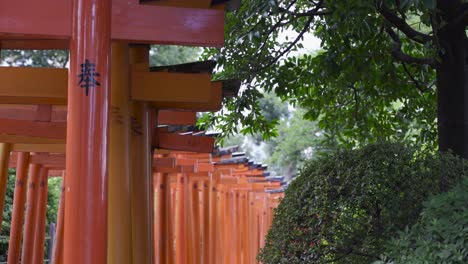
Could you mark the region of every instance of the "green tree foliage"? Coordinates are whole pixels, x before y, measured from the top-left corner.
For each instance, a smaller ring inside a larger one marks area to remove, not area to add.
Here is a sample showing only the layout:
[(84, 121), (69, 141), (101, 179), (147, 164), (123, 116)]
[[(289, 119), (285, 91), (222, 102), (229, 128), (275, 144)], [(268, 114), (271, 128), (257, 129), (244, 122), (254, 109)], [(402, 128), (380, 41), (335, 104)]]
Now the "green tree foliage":
[(50, 223), (56, 223), (60, 198), (62, 189), (62, 183), (63, 179), (60, 177), (53, 177), (55, 178), (50, 178), (48, 181), (48, 194), (47, 213), (46, 218), (47, 216), (47, 222)]
[(468, 262), (468, 180), (467, 177), (458, 186), (448, 192), (433, 197), (424, 204), (424, 208), (421, 214), (421, 218), (412, 228), (400, 233), (399, 237), (391, 241), (387, 247), (385, 260), (375, 263), (403, 263), (407, 264), (426, 263), (447, 263), (460, 264)]
[(10, 66), (33, 67), (49, 67), (62, 68), (66, 67), (68, 63), (69, 57), (68, 51), (64, 50), (1, 50), (0, 63), (6, 64)]
[(293, 178), (296, 174), (298, 169), (305, 160), (327, 149), (322, 143), (323, 138), (323, 134), (315, 122), (303, 119), (304, 110), (300, 108), (292, 108), (272, 93), (267, 93), (259, 101), (259, 105), (261, 109), (261, 114), (269, 121), (274, 121), (278, 123), (276, 133), (276, 137), (264, 140), (261, 134), (247, 135), (236, 134), (227, 138), (223, 142), (224, 146), (239, 145), (242, 151), (246, 152), (248, 156), (252, 158), (256, 161), (268, 164), (271, 172), (277, 175), (285, 176), (286, 180)]
[[(15, 182), (15, 170), (10, 169), (7, 184), (5, 202), (0, 240), (0, 261), (6, 261), (7, 259), (8, 244), (11, 224), (13, 205)], [(60, 197), (62, 180), (61, 178), (50, 178), (48, 182), (48, 198), (47, 202), (46, 225), (44, 228), (48, 228), (50, 223), (56, 223), (57, 216), (58, 210), (58, 206)]]
[[(68, 66), (69, 54), (67, 50), (2, 50), (0, 63), (3, 63), (10, 66), (51, 67), (59, 67), (63, 68)], [(197, 60), (201, 52), (200, 48), (193, 47), (158, 45), (151, 46), (150, 57), (150, 65), (155, 66), (178, 64), (192, 62)]]
[(322, 142), (323, 140), (323, 133), (315, 122), (303, 119), (304, 110), (299, 108), (291, 112), (291, 117), (281, 122), (278, 128), (278, 136), (270, 140), (268, 145), (270, 149), (270, 154), (267, 162), (271, 165), (271, 169), (281, 171), (288, 181), (295, 176), (299, 168), (303, 165), (304, 161), (315, 157), (328, 149)]
[(7, 182), (5, 201), (2, 224), (1, 228), (0, 239), (0, 261), (7, 261), (8, 242), (10, 230), (12, 213), (13, 205), (13, 199), (14, 189), (15, 183), (14, 170), (9, 170), (9, 176)]
[(197, 61), (202, 49), (196, 47), (176, 46), (159, 45), (155, 45), (151, 47), (150, 55), (150, 66), (159, 66), (177, 64), (187, 63)]
[[(236, 131), (235, 125), (239, 122), (250, 128), (248, 132), (264, 132), (268, 137), (273, 124), (262, 118), (257, 99), (262, 97), (262, 92), (274, 91), (278, 96), (306, 109), (305, 117), (317, 121), (328, 139), (338, 142), (345, 146), (353, 146), (381, 140), (397, 140), (406, 139), (436, 147), (437, 129), (436, 90), (440, 91), (439, 99), (442, 103), (439, 118), (442, 137), (446, 138), (456, 132), (464, 133), (462, 129), (444, 130), (458, 118), (462, 118), (448, 101), (462, 108), (459, 90), (464, 91), (464, 64), (466, 40), (465, 28), (468, 18), (468, 4), (461, 0), (321, 0), (314, 1), (296, 0), (271, 1), (252, 0), (244, 1), (239, 11), (227, 15), (226, 34), (226, 44), (224, 48), (207, 50), (204, 55), (218, 60), (220, 67), (219, 77), (243, 79), (246, 87), (241, 96), (228, 100), (226, 104), (227, 114), (212, 114), (209, 119), (227, 133)], [(314, 34), (321, 39), (322, 51), (316, 55), (295, 55), (290, 52), (303, 48), (302, 38), (308, 34)], [(464, 135), (441, 143), (442, 150), (462, 144)], [(454, 81), (448, 86), (447, 79)]]
[(286, 191), (284, 199), (276, 210), (272, 226), (266, 238), (266, 244), (258, 257), (264, 264), (275, 264), (286, 263), (290, 264), (315, 263), (369, 263), (377, 259), (383, 253), (385, 242), (409, 225), (416, 223), (422, 208), (422, 203), (430, 194), (439, 193), (443, 187), (439, 185), (440, 174), (444, 173), (446, 186), (453, 186), (467, 173), (468, 165), (464, 160), (448, 156), (441, 159), (432, 154), (417, 152), (413, 149), (409, 149), (399, 144), (382, 143), (367, 146), (360, 149), (338, 151), (308, 162)]

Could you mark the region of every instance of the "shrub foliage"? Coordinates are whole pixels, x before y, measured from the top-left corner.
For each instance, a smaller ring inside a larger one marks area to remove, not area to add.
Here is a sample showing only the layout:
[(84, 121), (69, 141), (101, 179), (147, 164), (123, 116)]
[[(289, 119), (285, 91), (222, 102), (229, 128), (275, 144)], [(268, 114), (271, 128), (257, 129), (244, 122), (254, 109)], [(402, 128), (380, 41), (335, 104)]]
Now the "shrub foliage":
[[(302, 170), (299, 177), (291, 183), (282, 202), (276, 211), (274, 221), (266, 240), (266, 244), (258, 258), (265, 264), (289, 263), (369, 263), (379, 258), (384, 249), (385, 242), (407, 226), (415, 223), (422, 209), (422, 202), (431, 194), (440, 192), (442, 188), (452, 185), (460, 179), (468, 166), (461, 160), (446, 154), (442, 159), (438, 156), (419, 152), (399, 144), (381, 143), (354, 150), (341, 150), (324, 157), (308, 162)], [(440, 181), (442, 174), (444, 180)]]
[(387, 247), (387, 259), (379, 263), (454, 263), (468, 263), (468, 178), (465, 178), (462, 183), (452, 190), (434, 197), (424, 204), (424, 208), (419, 221), (412, 228), (400, 233), (400, 237), (391, 241)]

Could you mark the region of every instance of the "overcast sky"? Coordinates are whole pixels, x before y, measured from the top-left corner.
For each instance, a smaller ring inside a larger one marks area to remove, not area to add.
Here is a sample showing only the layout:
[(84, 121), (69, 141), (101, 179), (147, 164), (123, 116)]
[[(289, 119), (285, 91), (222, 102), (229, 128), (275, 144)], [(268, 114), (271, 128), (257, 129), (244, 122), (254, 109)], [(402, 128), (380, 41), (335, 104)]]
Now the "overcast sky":
[[(315, 37), (312, 33), (304, 34), (304, 38), (302, 42), (304, 49), (293, 52), (291, 52), (289, 56), (294, 56), (300, 54), (309, 53), (313, 53), (318, 50), (320, 49), (320, 44), (321, 40)], [(291, 41), (295, 39), (295, 38), (298, 34), (293, 31), (286, 31), (283, 35), (282, 37), (280, 34), (280, 38), (281, 42), (286, 40), (286, 36), (288, 36), (290, 42)]]

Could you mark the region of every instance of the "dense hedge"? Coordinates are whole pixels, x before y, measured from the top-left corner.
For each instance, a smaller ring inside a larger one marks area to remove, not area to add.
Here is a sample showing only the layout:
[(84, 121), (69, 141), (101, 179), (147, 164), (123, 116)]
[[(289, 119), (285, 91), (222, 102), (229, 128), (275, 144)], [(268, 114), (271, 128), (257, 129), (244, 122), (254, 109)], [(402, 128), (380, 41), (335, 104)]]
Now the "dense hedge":
[(468, 178), (465, 178), (462, 183), (452, 190), (434, 197), (424, 204), (424, 208), (421, 215), (421, 219), (411, 228), (401, 232), (399, 239), (392, 239), (388, 246), (385, 260), (378, 263), (399, 263), (403, 264), (436, 263), (459, 263), (461, 264), (468, 263)]
[[(449, 156), (443, 158), (425, 153), (419, 153), (402, 145), (387, 143), (368, 146), (358, 150), (342, 150), (310, 162), (302, 169), (299, 177), (291, 183), (282, 202), (276, 211), (274, 221), (266, 240), (266, 245), (262, 250), (258, 258), (265, 264), (275, 264), (286, 263), (290, 264), (315, 263), (370, 263), (379, 258), (383, 251), (385, 242), (396, 235), (397, 231), (415, 223), (422, 209), (422, 203), (430, 194), (440, 192), (442, 186), (452, 186), (467, 170), (467, 166), (462, 160)], [(442, 185), (440, 181), (441, 175), (445, 176)]]

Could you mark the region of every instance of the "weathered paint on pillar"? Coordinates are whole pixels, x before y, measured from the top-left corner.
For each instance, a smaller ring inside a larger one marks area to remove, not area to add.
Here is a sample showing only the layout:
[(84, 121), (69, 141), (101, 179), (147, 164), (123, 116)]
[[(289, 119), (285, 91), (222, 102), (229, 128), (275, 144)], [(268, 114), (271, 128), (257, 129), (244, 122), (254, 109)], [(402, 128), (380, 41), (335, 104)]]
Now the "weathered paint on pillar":
[(225, 260), (226, 252), (223, 251), (225, 241), (226, 219), (227, 219), (226, 212), (226, 198), (225, 191), (226, 193), (225, 187), (223, 184), (219, 184), (218, 201), (218, 217), (219, 225), (218, 236), (217, 251), (217, 263), (226, 263)]
[(202, 262), (200, 263), (209, 263), (209, 244), (210, 224), (209, 220), (210, 210), (210, 204), (209, 200), (210, 192), (209, 188), (208, 181), (203, 181), (202, 195), (202, 199), (203, 205), (202, 203), (203, 213), (203, 220), (202, 241), (203, 245), (202, 252)]
[[(149, 121), (149, 110), (146, 104), (139, 102), (133, 102), (131, 107), (132, 119), (131, 148), (131, 159), (132, 213), (133, 258), (134, 263), (143, 264), (153, 264), (152, 254), (153, 250), (153, 224), (152, 215), (153, 211), (152, 186), (152, 162)], [(145, 45), (139, 45), (130, 47), (130, 63), (134, 64), (138, 63), (144, 65), (149, 69), (149, 46)]]
[(260, 218), (260, 236), (259, 249), (264, 247), (265, 243), (265, 238), (267, 234), (268, 228), (267, 218), (268, 198), (268, 194), (264, 193), (261, 196), (261, 208), (259, 213), (260, 215), (259, 220)]
[(163, 178), (163, 174), (159, 173), (154, 173), (153, 177), (154, 185), (154, 248), (154, 252), (155, 264), (165, 264), (166, 254), (164, 250), (167, 238), (165, 228), (165, 219), (166, 221), (165, 212), (165, 207), (167, 206), (165, 196), (166, 198), (166, 187)]
[(174, 219), (173, 214), (174, 202), (172, 193), (172, 189), (170, 179), (171, 178), (169, 174), (163, 174), (163, 183), (165, 187), (165, 194), (164, 203), (165, 201), (164, 216), (165, 220), (164, 225), (165, 245), (164, 243), (165, 255), (165, 264), (174, 264), (174, 242), (173, 244), (174, 238)]
[(191, 248), (191, 258), (194, 260), (190, 263), (199, 264), (201, 255), (200, 230), (200, 220), (199, 187), (202, 182), (190, 180), (190, 200), (191, 204), (190, 206), (191, 212), (189, 220), (190, 234), (191, 237), (189, 241)]
[(36, 222), (35, 223), (36, 218), (38, 201), (39, 196), (38, 187), (40, 179), (40, 172), (41, 166), (37, 164), (31, 164), (30, 167), (30, 175), (28, 183), (27, 200), (26, 212), (24, 228), (24, 235), (22, 248), (21, 263), (26, 264), (32, 264), (33, 257)]
[(192, 197), (192, 189), (191, 187), (192, 183), (192, 179), (187, 175), (186, 179), (187, 181), (185, 189), (186, 190), (185, 201), (186, 209), (185, 217), (184, 222), (185, 220), (185, 230), (186, 234), (184, 239), (186, 251), (186, 258), (185, 263), (195, 263), (194, 254), (192, 246), (193, 242), (192, 231), (193, 227), (192, 223), (193, 217), (193, 212), (192, 208), (193, 204)]
[(37, 264), (42, 264), (44, 261), (44, 253), (46, 226), (45, 227), (46, 219), (48, 187), (48, 176), (49, 168), (41, 168), (40, 172), (38, 188), (38, 198), (36, 218), (35, 225), (36, 226), (35, 231), (34, 246), (33, 255), (33, 259), (32, 263)]
[(109, 88), (111, 36), (111, 0), (74, 0), (72, 7), (72, 35), (70, 43), (70, 68), (68, 82), (68, 108), (66, 158), (65, 196), (64, 253), (64, 264), (100, 264), (107, 263), (107, 238), (108, 162), (109, 92)]
[(239, 238), (238, 240), (239, 229), (238, 224), (239, 224), (238, 217), (238, 207), (237, 209), (238, 194), (235, 190), (231, 190), (231, 209), (230, 207), (231, 213), (231, 229), (230, 227), (232, 241), (231, 239), (232, 249), (230, 256), (231, 263), (238, 263), (239, 250), (238, 243)]
[(62, 185), (60, 198), (59, 205), (59, 209), (57, 215), (57, 226), (55, 234), (54, 242), (53, 244), (54, 246), (52, 254), (52, 264), (63, 264), (63, 245), (64, 227), (65, 199), (65, 195), (64, 186)]
[(28, 177), (28, 170), (30, 158), (30, 153), (19, 153), (18, 156), (16, 171), (16, 178), (14, 196), (12, 216), (12, 221), (10, 229), (10, 235), (8, 251), (8, 264), (18, 264), (20, 259), (21, 242), (22, 236), (22, 232), (26, 202), (27, 181)]
[[(0, 143), (0, 224), (3, 219), (3, 212), (6, 193), (6, 189), (8, 178), (8, 167), (11, 149), (11, 144), (7, 143)], [(0, 234), (1, 232), (1, 224), (0, 226)]]
[(186, 264), (186, 243), (187, 235), (185, 221), (186, 207), (186, 191), (187, 179), (185, 174), (177, 174), (176, 200), (175, 223), (175, 233), (176, 253), (175, 264)]
[(119, 42), (112, 43), (111, 72), (112, 79), (111, 84), (111, 103), (109, 147), (109, 186), (108, 229), (108, 264), (132, 264), (132, 230), (131, 217), (132, 219), (130, 176), (130, 98), (129, 75), (129, 49), (127, 43)]
[(211, 178), (209, 188), (209, 228), (210, 226), (208, 242), (209, 252), (209, 264), (216, 264), (217, 256), (218, 229), (219, 231), (217, 217), (218, 212), (218, 194), (217, 185), (220, 175), (216, 172), (211, 175)]
[(249, 223), (248, 219), (249, 215), (248, 208), (249, 208), (248, 203), (248, 191), (242, 191), (241, 202), (242, 200), (242, 218), (241, 222), (242, 226), (242, 235), (241, 239), (242, 243), (242, 263), (249, 263), (249, 241), (250, 243), (249, 236)]

